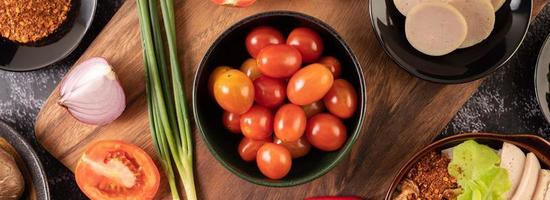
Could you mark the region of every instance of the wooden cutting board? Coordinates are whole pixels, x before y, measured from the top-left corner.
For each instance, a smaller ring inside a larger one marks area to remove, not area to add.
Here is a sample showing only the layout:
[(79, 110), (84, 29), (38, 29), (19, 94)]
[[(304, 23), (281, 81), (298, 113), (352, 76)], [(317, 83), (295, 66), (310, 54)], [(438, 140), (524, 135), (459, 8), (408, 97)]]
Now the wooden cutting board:
[[(370, 199), (382, 199), (391, 180), (398, 169), (414, 152), (432, 141), (480, 85), (481, 81), (458, 85), (443, 85), (431, 83), (412, 77), (393, 63), (380, 47), (373, 33), (368, 15), (368, 0), (260, 0), (252, 7), (245, 9), (228, 8), (216, 6), (208, 0), (181, 0), (176, 3), (178, 45), (181, 61), (185, 74), (187, 91), (191, 91), (193, 75), (203, 55), (214, 40), (227, 28), (239, 20), (256, 13), (273, 10), (291, 10), (306, 13), (323, 20), (336, 29), (352, 48), (363, 66), (368, 88), (367, 115), (363, 131), (352, 151), (337, 167), (326, 175), (310, 183), (291, 188), (271, 188), (254, 185), (239, 178), (220, 165), (209, 152), (195, 129), (196, 177), (200, 199), (301, 199), (308, 196), (329, 195), (357, 195)], [(58, 159), (72, 170), (84, 149), (93, 141), (111, 139), (125, 140), (140, 146), (156, 158), (156, 154), (151, 143), (146, 106), (144, 74), (137, 13), (135, 0), (128, 0), (99, 35), (80, 59), (81, 61), (93, 56), (103, 56), (111, 62), (119, 76), (127, 95), (127, 109), (120, 119), (111, 124), (101, 127), (86, 125), (78, 122), (56, 103), (59, 96), (58, 88), (52, 93), (39, 114), (35, 129), (37, 139)], [(534, 13), (538, 13), (548, 0), (535, 0)], [(167, 187), (162, 187), (158, 198), (169, 198)]]

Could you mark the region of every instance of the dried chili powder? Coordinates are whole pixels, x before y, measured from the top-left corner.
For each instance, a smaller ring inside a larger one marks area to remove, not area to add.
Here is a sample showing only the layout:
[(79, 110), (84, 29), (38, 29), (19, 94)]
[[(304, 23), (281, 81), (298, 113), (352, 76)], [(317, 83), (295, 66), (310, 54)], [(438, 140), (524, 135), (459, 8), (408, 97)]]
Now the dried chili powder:
[(420, 159), (408, 173), (405, 178), (405, 180), (401, 182), (401, 195), (394, 199), (419, 200), (447, 200), (456, 199), (461, 190), (457, 183), (455, 178), (448, 173), (447, 168), (450, 162), (450, 159), (436, 152), (432, 152)]
[(0, 0), (0, 35), (9, 40), (22, 43), (36, 42), (48, 36), (57, 30), (67, 18), (67, 16), (71, 7), (71, 0)]

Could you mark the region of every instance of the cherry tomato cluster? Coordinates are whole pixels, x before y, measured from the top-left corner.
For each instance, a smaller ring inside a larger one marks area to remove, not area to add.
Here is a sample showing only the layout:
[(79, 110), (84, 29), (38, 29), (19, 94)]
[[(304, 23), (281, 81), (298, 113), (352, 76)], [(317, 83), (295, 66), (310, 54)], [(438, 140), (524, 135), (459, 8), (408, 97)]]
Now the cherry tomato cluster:
[(292, 159), (303, 157), (310, 152), (312, 146), (322, 151), (336, 151), (344, 145), (348, 137), (346, 127), (342, 121), (353, 116), (357, 108), (357, 94), (352, 84), (342, 78), (342, 65), (335, 57), (329, 56), (322, 57), (324, 46), (321, 36), (312, 29), (300, 27), (293, 30), (286, 39), (280, 31), (272, 27), (261, 26), (252, 30), (246, 37), (246, 49), (252, 58), (246, 60), (239, 69), (223, 66), (218, 67), (211, 73), (208, 85), (210, 93), (224, 110), (222, 121), (227, 130), (244, 136), (238, 147), (239, 154), (244, 161), (252, 162), (256, 161), (258, 167), (265, 176), (272, 179), (280, 179), (286, 176), (291, 169)]

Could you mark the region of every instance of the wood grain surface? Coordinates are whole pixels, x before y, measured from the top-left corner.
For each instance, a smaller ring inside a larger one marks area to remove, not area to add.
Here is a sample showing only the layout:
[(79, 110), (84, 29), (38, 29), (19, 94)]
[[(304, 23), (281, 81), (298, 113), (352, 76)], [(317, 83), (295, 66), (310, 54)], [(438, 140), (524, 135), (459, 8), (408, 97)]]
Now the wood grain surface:
[[(323, 177), (304, 185), (288, 188), (273, 188), (258, 186), (238, 178), (218, 163), (205, 146), (195, 129), (196, 177), (200, 199), (302, 199), (309, 196), (330, 195), (358, 195), (368, 199), (382, 199), (393, 177), (399, 168), (413, 153), (431, 142), (480, 85), (481, 80), (459, 85), (440, 85), (417, 79), (403, 71), (386, 56), (376, 40), (368, 16), (368, 0), (261, 0), (247, 10), (215, 6), (209, 0), (179, 0), (176, 4), (178, 44), (181, 64), (184, 69), (186, 90), (191, 91), (193, 74), (200, 60), (213, 41), (227, 28), (239, 20), (257, 13), (273, 10), (291, 10), (305, 13), (321, 19), (333, 27), (353, 49), (362, 65), (367, 83), (367, 115), (362, 134), (350, 154), (334, 169)], [(144, 80), (144, 71), (136, 5), (134, 0), (128, 0), (82, 56), (79, 61), (95, 56), (105, 57), (111, 62), (119, 76), (127, 95), (127, 108), (124, 114), (114, 123), (101, 127), (86, 125), (77, 121), (63, 108), (55, 103), (59, 97), (58, 87), (50, 96), (41, 111), (36, 122), (35, 133), (41, 144), (70, 169), (74, 169), (77, 161), (84, 149), (93, 141), (112, 139), (124, 140), (142, 147), (156, 158), (151, 142), (147, 115)], [(534, 15), (539, 12), (549, 0), (534, 0)], [(170, 199), (167, 187), (162, 187), (157, 198)]]

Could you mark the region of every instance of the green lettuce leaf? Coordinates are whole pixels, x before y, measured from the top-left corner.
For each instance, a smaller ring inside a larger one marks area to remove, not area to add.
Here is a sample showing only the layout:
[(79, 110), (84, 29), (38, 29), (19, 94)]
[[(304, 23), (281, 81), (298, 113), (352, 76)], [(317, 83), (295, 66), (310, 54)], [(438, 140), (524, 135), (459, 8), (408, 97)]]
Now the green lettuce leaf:
[(508, 172), (503, 168), (499, 167), (500, 161), (499, 155), (491, 148), (485, 145), (481, 145), (471, 139), (453, 148), (453, 157), (448, 167), (449, 174), (456, 178), (463, 191), (461, 195), (458, 196), (458, 200), (504, 200), (504, 195), (511, 187), (511, 182), (509, 179)]

